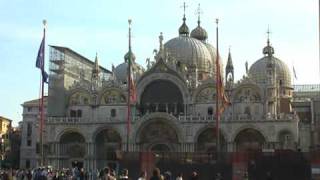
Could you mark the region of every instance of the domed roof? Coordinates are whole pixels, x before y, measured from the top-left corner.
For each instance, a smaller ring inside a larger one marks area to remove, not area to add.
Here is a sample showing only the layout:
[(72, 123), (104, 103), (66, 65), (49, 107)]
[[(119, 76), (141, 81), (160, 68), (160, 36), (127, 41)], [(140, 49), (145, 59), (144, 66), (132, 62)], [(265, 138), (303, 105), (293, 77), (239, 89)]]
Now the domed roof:
[[(127, 82), (127, 76), (128, 76), (127, 72), (128, 68), (128, 63), (126, 62), (124, 62), (120, 64), (115, 68), (114, 73), (116, 77), (117, 80), (122, 83)], [(132, 63), (133, 77), (135, 80), (139, 78), (143, 73), (144, 71), (143, 67), (133, 61)]]
[(194, 29), (193, 29), (191, 33), (191, 37), (192, 37), (199, 40), (204, 41), (208, 38), (208, 34), (207, 34), (206, 30), (199, 25)]
[(164, 47), (169, 53), (173, 58), (179, 62), (189, 65), (196, 65), (198, 69), (198, 71), (203, 71), (208, 72), (208, 63), (212, 61), (212, 58), (210, 53), (208, 49), (204, 43), (196, 39), (184, 36), (180, 36), (175, 38), (174, 38), (165, 43)]
[(201, 41), (206, 41), (208, 37), (208, 35), (205, 29), (200, 26), (200, 16), (199, 14), (198, 21), (198, 26), (194, 29), (193, 29), (191, 33), (191, 37), (192, 37)]
[(269, 61), (273, 61), (274, 62), (276, 74), (277, 82), (281, 82), (282, 86), (289, 87), (291, 87), (291, 77), (289, 69), (287, 65), (279, 59), (273, 56), (266, 56), (258, 60), (250, 67), (249, 72), (250, 77), (256, 82), (260, 84), (266, 84), (267, 80), (267, 73), (266, 68)]
[(126, 53), (124, 57), (126, 63), (129, 58), (130, 52), (131, 54), (133, 62), (136, 58), (136, 57), (134, 53), (129, 51), (129, 52)]
[(180, 26), (179, 31), (180, 36), (181, 35), (188, 36), (189, 34), (189, 29), (185, 22), (185, 18), (184, 17), (184, 21), (183, 24)]

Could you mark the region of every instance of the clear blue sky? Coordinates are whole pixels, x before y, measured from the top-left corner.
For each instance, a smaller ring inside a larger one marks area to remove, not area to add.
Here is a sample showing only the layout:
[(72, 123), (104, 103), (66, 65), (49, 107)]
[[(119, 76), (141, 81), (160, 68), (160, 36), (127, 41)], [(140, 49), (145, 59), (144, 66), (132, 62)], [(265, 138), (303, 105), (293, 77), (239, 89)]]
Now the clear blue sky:
[[(137, 58), (137, 62), (143, 65), (147, 57), (152, 57), (153, 48), (158, 48), (158, 37), (160, 32), (164, 33), (165, 41), (178, 36), (177, 30), (182, 21), (182, 0), (142, 0), (138, 1), (122, 0), (113, 1), (99, 0), (92, 1), (50, 0), (0, 0), (0, 85), (0, 115), (14, 120), (14, 124), (22, 120), (22, 109), (21, 104), (25, 101), (37, 98), (39, 93), (39, 70), (35, 68), (35, 60), (42, 36), (42, 19), (48, 20), (47, 38), (47, 44), (66, 46), (93, 60), (97, 51), (100, 65), (110, 69), (112, 63), (116, 65), (122, 63), (124, 55), (127, 51), (127, 21), (130, 17), (133, 22), (133, 49)], [(197, 19), (196, 10), (199, 2), (203, 12), (201, 20), (203, 27), (209, 32), (209, 42), (215, 45), (215, 18), (220, 18), (220, 51), (225, 60), (230, 46), (235, 67), (235, 73), (236, 79), (240, 79), (244, 73), (245, 69), (244, 63), (248, 60), (249, 66), (262, 56), (262, 49), (266, 43), (266, 32), (269, 24), (271, 31), (271, 42), (275, 49), (275, 56), (287, 63), (291, 70), (294, 63), (298, 78), (294, 84), (319, 83), (318, 32), (318, 2), (314, 0), (270, 0), (266, 1), (254, 0), (226, 0), (222, 1), (204, 0), (195, 1), (185, 0), (188, 6), (186, 11), (187, 23), (190, 29), (195, 28)], [(45, 59), (48, 63), (48, 51)]]

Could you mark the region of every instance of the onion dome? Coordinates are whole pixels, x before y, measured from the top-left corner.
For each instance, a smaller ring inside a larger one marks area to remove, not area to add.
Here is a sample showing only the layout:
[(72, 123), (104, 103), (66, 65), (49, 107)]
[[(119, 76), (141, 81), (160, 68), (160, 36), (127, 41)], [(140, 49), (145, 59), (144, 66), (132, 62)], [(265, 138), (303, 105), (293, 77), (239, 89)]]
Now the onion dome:
[(130, 56), (131, 56), (133, 63), (135, 61), (136, 57), (134, 53), (130, 51), (126, 53), (124, 57), (126, 63), (128, 61)]
[(186, 26), (186, 21), (185, 12), (186, 6), (185, 1), (183, 6), (184, 10), (183, 19), (183, 24), (180, 26), (179, 31), (179, 36), (184, 36), (188, 37), (189, 35), (189, 29), (187, 25)]
[(266, 56), (272, 56), (274, 53), (274, 49), (270, 44), (269, 37), (267, 41), (267, 46), (263, 48), (263, 54)]
[(199, 13), (198, 20), (198, 25), (193, 31), (192, 29), (191, 36), (192, 37), (201, 41), (206, 41), (208, 37), (208, 35), (205, 29), (200, 26), (200, 15)]
[(193, 30), (192, 29), (191, 36), (192, 37), (201, 41), (206, 41), (208, 37), (206, 30), (199, 25)]
[(189, 29), (187, 25), (186, 24), (186, 19), (184, 15), (183, 20), (183, 24), (180, 26), (179, 31), (179, 35), (182, 36), (189, 36)]
[(277, 58), (273, 56), (274, 52), (274, 48), (270, 45), (269, 39), (268, 38), (267, 45), (267, 46), (263, 48), (263, 51), (264, 57), (258, 60), (251, 66), (249, 70), (249, 74), (252, 79), (259, 84), (266, 84), (268, 75), (267, 74), (267, 65), (271, 63), (270, 62), (271, 60), (275, 67), (276, 79), (279, 84), (280, 83), (281, 86), (286, 87), (291, 87), (291, 76), (290, 71), (288, 67), (284, 62)]

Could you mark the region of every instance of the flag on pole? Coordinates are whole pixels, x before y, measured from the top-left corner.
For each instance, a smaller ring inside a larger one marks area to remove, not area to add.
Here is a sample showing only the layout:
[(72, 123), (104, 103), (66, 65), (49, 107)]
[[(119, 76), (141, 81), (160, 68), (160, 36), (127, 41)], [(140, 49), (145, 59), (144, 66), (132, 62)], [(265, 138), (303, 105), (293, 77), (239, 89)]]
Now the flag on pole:
[(231, 104), (226, 95), (225, 92), (224, 86), (221, 74), (222, 74), (220, 68), (221, 67), (220, 60), (219, 56), (217, 56), (216, 67), (217, 72), (216, 74), (217, 78), (217, 82), (218, 94), (217, 95), (219, 100), (220, 100), (219, 104), (219, 108), (218, 110), (220, 114), (224, 111), (227, 106)]
[(295, 70), (294, 65), (293, 68), (293, 74), (295, 79), (297, 79), (296, 71)]
[(130, 72), (129, 76), (130, 86), (130, 101), (131, 103), (135, 103), (137, 99), (136, 93), (136, 89), (134, 80), (132, 68), (131, 60), (129, 57), (129, 61), (130, 65), (129, 64)]
[(45, 51), (44, 53), (45, 45), (45, 37), (44, 35), (40, 45), (38, 52), (38, 55), (36, 61), (36, 67), (40, 69), (41, 70), (42, 78), (43, 82), (49, 82), (47, 81), (48, 79), (48, 75), (46, 71), (44, 69), (44, 59)]

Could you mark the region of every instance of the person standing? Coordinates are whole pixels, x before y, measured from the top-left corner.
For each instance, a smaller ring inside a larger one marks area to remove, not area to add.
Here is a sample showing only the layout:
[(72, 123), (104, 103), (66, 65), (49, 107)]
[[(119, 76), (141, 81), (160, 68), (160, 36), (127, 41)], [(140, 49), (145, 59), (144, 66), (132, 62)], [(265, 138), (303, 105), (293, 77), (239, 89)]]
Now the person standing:
[(155, 168), (153, 171), (152, 176), (150, 179), (151, 180), (161, 180), (160, 168), (159, 170), (159, 168)]
[(140, 180), (146, 180), (147, 176), (147, 175), (146, 171), (142, 171), (140, 174), (139, 178), (137, 179)]
[(176, 178), (176, 180), (183, 180), (183, 175), (180, 171), (180, 174), (179, 172)]

